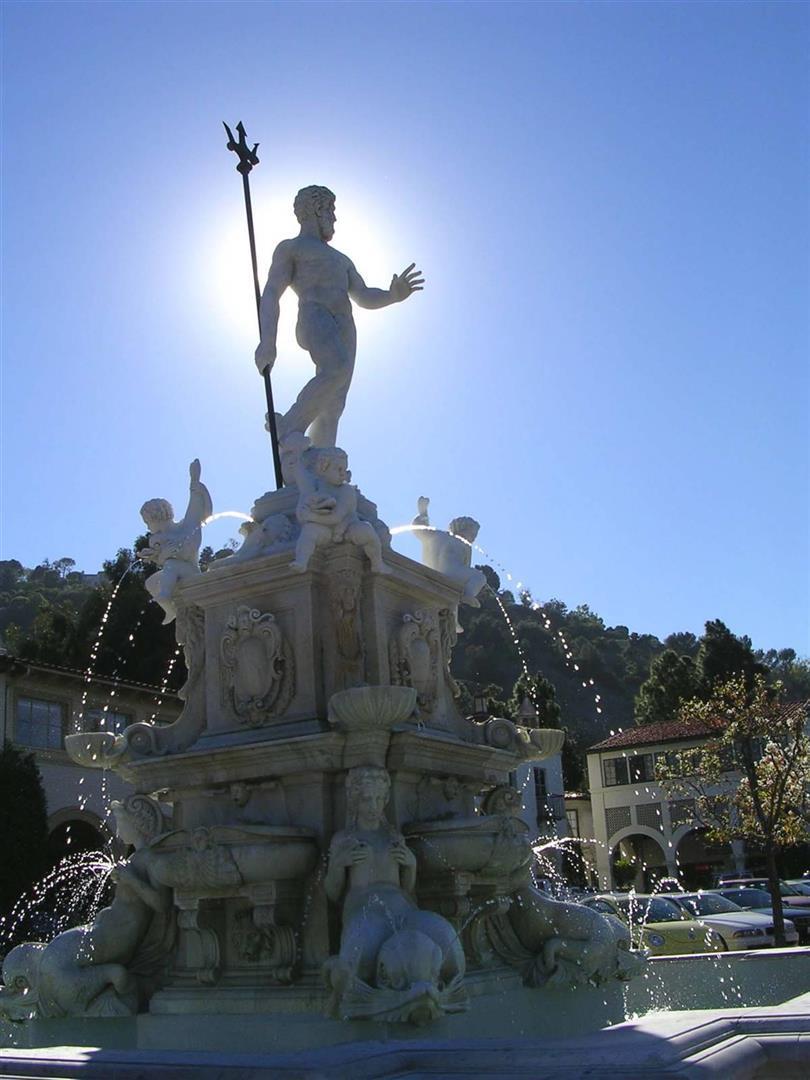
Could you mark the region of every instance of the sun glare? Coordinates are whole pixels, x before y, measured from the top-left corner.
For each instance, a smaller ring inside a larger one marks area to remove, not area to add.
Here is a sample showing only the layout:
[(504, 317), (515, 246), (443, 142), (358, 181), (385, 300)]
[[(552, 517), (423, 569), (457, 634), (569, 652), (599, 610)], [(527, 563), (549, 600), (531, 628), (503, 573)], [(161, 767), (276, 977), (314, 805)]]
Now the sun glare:
[[(226, 223), (204, 235), (196, 257), (196, 272), (203, 279), (200, 293), (208, 298), (209, 309), (225, 331), (231, 333), (246, 348), (253, 348), (257, 340), (257, 326), (247, 230), (242, 200), (235, 206)], [(403, 243), (394, 234), (383, 213), (362, 191), (342, 197), (339, 192), (336, 204), (337, 222), (333, 246), (349, 256), (368, 285), (387, 289), (393, 272), (400, 272), (405, 267)], [(254, 215), (260, 288), (264, 287), (274, 247), (282, 240), (296, 235), (298, 226), (292, 211), (292, 195), (266, 197), (254, 191)], [(288, 371), (291, 365), (309, 372), (310, 360), (295, 342), (297, 300), (291, 289), (282, 297), (278, 336), (278, 358)], [(376, 313), (355, 308), (355, 316), (365, 345), (384, 330), (383, 322)]]

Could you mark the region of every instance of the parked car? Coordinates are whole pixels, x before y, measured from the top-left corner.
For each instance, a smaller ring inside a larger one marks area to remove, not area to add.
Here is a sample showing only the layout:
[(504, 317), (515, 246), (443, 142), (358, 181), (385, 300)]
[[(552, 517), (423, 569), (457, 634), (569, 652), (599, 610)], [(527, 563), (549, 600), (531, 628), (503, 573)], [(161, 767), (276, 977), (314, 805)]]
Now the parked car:
[[(784, 899), (797, 906), (810, 908), (810, 895), (805, 895), (790, 884), (780, 880), (779, 885), (780, 893)], [(769, 884), (767, 878), (745, 878), (741, 877), (724, 882), (722, 888), (734, 887), (753, 888), (769, 891)]]
[(637, 894), (603, 894), (582, 901), (585, 905), (603, 913), (615, 915), (631, 927), (635, 939), (653, 955), (664, 955), (724, 951), (725, 946), (719, 933), (702, 921), (693, 918), (678, 904), (668, 897)]
[[(736, 903), (718, 894), (701, 890), (694, 893), (675, 894), (670, 897), (682, 905), (690, 914), (718, 931), (726, 948), (730, 950), (742, 950), (772, 947), (774, 943), (774, 926), (772, 917), (759, 912), (745, 910)], [(799, 935), (795, 927), (789, 920), (785, 920), (785, 937), (788, 945), (798, 945)]]
[[(773, 918), (771, 897), (769, 892), (762, 889), (750, 887), (724, 887), (713, 892), (722, 896), (747, 910), (757, 911)], [(783, 902), (783, 914), (795, 927), (799, 936), (799, 945), (810, 944), (810, 909)]]
[(810, 896), (810, 879), (805, 877), (800, 879), (786, 879), (786, 884), (797, 890), (802, 895)]
[(716, 888), (731, 882), (740, 882), (744, 880), (754, 880), (753, 875), (749, 878), (737, 871), (727, 871), (719, 874), (716, 878)]

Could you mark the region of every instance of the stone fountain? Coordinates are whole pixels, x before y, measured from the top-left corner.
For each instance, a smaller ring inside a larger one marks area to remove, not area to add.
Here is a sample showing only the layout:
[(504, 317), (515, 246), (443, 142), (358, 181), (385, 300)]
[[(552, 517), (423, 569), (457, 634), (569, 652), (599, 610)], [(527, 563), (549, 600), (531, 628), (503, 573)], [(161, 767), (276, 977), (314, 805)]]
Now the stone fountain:
[[(471, 518), (426, 535), (423, 564), (395, 552), (375, 505), (351, 483), (346, 452), (334, 445), (355, 359), (351, 303), (375, 308), (407, 299), (423, 282), (411, 266), (385, 290), (367, 288), (348, 259), (331, 248), (335, 199), (326, 188), (309, 188), (295, 199), (302, 233), (278, 246), (262, 302), (262, 339), (256, 358), (260, 371), (274, 362), (278, 297), (290, 283), (300, 298), (298, 338), (311, 352), (317, 373), (278, 424), (285, 486), (256, 498), (240, 550), (198, 572), (200, 528), (213, 506), (197, 461), (191, 464), (188, 512), (178, 522), (166, 500), (150, 500), (141, 511), (150, 531), (149, 555), (160, 568), (147, 584), (183, 646), (188, 672), (181, 717), (169, 726), (134, 725), (121, 734), (78, 732), (65, 739), (69, 755), (86, 767), (114, 769), (137, 793), (114, 807), (120, 839), (135, 851), (116, 871), (116, 896), (90, 926), (71, 929), (48, 943), (21, 944), (5, 957), (0, 1009), (7, 1017), (29, 1017), (37, 1046), (49, 1042), (164, 1049), (291, 1050), (384, 1038), (561, 1035), (623, 1019), (622, 985), (645, 966), (622, 923), (582, 906), (550, 899), (532, 886), (532, 841), (509, 777), (519, 766), (559, 752), (562, 732), (530, 730), (498, 717), (478, 723), (462, 714), (451, 667), (459, 603), (473, 603), (484, 579), (470, 565)], [(416, 522), (428, 530), (426, 499)]]

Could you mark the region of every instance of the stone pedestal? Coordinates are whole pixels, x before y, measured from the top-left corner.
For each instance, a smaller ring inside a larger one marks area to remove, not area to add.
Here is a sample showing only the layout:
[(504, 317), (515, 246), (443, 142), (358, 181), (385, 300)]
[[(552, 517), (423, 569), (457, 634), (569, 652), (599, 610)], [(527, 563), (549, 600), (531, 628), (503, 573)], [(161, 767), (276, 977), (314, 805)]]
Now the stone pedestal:
[[(305, 559), (296, 556), (295, 491), (286, 489), (258, 500), (244, 550), (177, 584), (172, 597), (189, 673), (181, 717), (166, 728), (137, 724), (120, 735), (89, 733), (68, 738), (68, 751), (83, 764), (114, 766), (140, 794), (115, 811), (136, 850), (125, 878), (138, 920), (152, 918), (142, 905), (158, 908), (174, 943), (166, 956), (148, 955), (148, 981), (137, 984), (153, 1015), (327, 1012), (335, 1020), (369, 1023), (431, 1022), (463, 1012), (474, 995), (500, 994), (505, 984), (584, 983), (628, 976), (636, 962), (627, 951), (628, 932), (595, 912), (545, 899), (531, 889), (531, 838), (508, 778), (519, 765), (560, 751), (562, 732), (524, 729), (503, 718), (477, 723), (461, 714), (450, 668), (463, 582), (396, 553), (372, 503), (359, 498), (353, 542), (337, 533)], [(120, 995), (99, 970), (105, 1009), (121, 1012)], [(381, 539), (382, 565), (369, 552), (369, 529)], [(122, 900), (118, 917), (133, 934), (139, 929)], [(89, 997), (77, 1015), (95, 1015), (96, 997)], [(157, 801), (172, 809), (170, 827)]]

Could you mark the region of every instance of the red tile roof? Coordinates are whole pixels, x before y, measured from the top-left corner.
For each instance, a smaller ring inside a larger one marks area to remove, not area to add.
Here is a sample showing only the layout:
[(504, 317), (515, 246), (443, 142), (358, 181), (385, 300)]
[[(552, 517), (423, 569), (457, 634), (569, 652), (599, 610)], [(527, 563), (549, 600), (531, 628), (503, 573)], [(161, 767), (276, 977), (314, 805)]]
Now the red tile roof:
[(714, 734), (718, 731), (718, 721), (702, 722), (673, 720), (641, 725), (626, 729), (590, 747), (588, 752), (633, 747), (681, 740)]
[[(678, 719), (630, 727), (590, 747), (588, 752), (612, 749), (622, 749), (683, 740), (716, 734), (722, 726), (722, 721), (718, 719), (703, 721), (684, 721)], [(783, 706), (782, 713), (788, 715), (800, 710), (806, 714), (810, 708), (810, 700), (788, 703)]]

